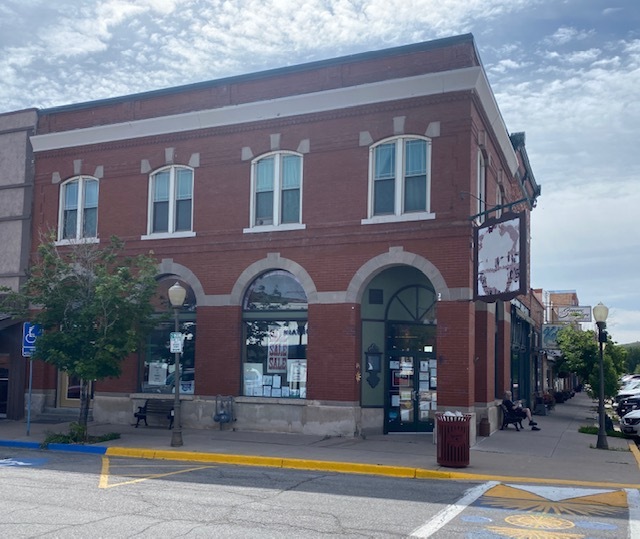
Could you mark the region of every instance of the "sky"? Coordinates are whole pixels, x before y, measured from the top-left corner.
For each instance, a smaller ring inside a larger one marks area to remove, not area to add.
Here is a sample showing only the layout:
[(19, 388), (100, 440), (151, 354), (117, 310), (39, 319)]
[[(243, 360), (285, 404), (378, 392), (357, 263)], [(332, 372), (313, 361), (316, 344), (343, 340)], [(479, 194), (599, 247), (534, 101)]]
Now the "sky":
[(525, 132), (527, 153), (537, 182), (542, 186), (542, 194), (531, 216), (531, 287), (549, 291), (576, 290), (581, 305), (595, 306), (600, 301), (610, 308), (607, 324), (612, 339), (621, 344), (640, 341), (640, 149), (636, 140), (640, 123), (640, 0), (368, 0), (123, 0), (0, 0), (0, 113), (34, 107), (45, 108), (165, 88), (463, 34), (472, 33), (509, 133)]

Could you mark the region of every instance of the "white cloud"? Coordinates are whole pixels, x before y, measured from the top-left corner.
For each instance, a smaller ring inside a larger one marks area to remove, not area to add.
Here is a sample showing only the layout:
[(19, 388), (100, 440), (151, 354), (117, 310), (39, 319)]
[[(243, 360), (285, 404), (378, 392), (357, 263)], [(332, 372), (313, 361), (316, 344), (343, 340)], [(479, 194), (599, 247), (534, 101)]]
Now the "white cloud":
[(16, 0), (0, 1), (0, 107), (6, 111), (32, 106), (45, 107), (116, 96), (245, 73), (474, 31), (498, 104), (510, 131), (526, 131), (529, 157), (544, 194), (532, 215), (532, 284), (550, 289), (577, 289), (581, 298), (602, 290), (602, 280), (608, 278), (605, 300), (622, 314), (615, 331), (632, 332), (640, 326), (631, 313), (640, 312), (636, 275), (640, 260), (634, 217), (640, 204), (636, 187), (640, 173), (636, 137), (640, 116), (640, 102), (635, 97), (640, 86), (640, 42), (637, 22), (640, 4), (627, 2), (623, 11), (602, 0), (595, 0), (579, 12), (568, 12), (577, 1), (535, 0), (307, 0), (294, 4), (286, 0)]
[(584, 40), (594, 33), (591, 31), (579, 30), (573, 27), (565, 27), (567, 26), (556, 29), (555, 33), (544, 39), (545, 43), (552, 45), (563, 45), (576, 40)]

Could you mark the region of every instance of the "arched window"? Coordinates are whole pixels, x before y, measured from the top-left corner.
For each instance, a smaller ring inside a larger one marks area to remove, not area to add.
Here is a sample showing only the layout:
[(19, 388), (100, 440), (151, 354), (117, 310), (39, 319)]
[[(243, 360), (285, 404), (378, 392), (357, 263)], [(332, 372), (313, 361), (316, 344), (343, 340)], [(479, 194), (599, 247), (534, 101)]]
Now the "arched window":
[(148, 235), (159, 235), (192, 235), (193, 225), (193, 169), (183, 166), (170, 166), (161, 169), (151, 174), (149, 188)]
[(307, 390), (307, 344), (308, 332), (307, 309), (307, 297), (298, 280), (291, 273), (281, 270), (274, 270), (263, 274), (254, 280), (245, 293), (243, 304), (243, 381), (242, 394), (246, 396), (285, 398), (306, 398)]
[(97, 239), (98, 195), (98, 179), (91, 177), (80, 176), (69, 179), (61, 185), (58, 236), (58, 240)]
[(196, 377), (195, 373), (196, 321), (196, 305), (195, 294), (190, 286), (175, 276), (163, 276), (158, 282), (158, 293), (154, 301), (155, 309), (160, 320), (151, 333), (147, 345), (140, 367), (141, 391), (148, 393), (175, 393), (175, 354), (170, 352), (170, 335), (175, 329), (175, 322), (173, 316), (167, 317), (162, 315), (172, 311), (168, 298), (168, 289), (177, 281), (187, 292), (184, 304), (178, 313), (179, 330), (183, 335), (183, 351), (180, 355), (180, 374), (181, 382), (180, 393), (192, 395), (195, 391)]

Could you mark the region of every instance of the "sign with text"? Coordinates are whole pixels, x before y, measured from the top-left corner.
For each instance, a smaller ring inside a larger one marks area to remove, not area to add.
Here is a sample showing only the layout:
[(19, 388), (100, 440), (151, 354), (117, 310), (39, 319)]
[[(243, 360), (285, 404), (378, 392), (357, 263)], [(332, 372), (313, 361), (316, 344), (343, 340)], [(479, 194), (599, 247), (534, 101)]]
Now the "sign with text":
[(23, 323), (22, 355), (24, 357), (30, 357), (35, 350), (36, 343), (37, 337), (42, 334), (42, 328), (39, 324), (28, 322)]
[(558, 349), (557, 336), (559, 331), (567, 325), (564, 324), (542, 324), (542, 332), (541, 347), (546, 350)]
[(183, 353), (183, 334), (180, 332), (170, 332), (170, 353)]
[(269, 327), (268, 342), (268, 361), (267, 372), (272, 373), (285, 373), (287, 370), (288, 346), (288, 338), (283, 327), (274, 325)]
[(565, 322), (576, 322), (587, 323), (592, 321), (591, 314), (592, 310), (590, 306), (559, 306), (554, 308), (556, 311), (558, 321)]

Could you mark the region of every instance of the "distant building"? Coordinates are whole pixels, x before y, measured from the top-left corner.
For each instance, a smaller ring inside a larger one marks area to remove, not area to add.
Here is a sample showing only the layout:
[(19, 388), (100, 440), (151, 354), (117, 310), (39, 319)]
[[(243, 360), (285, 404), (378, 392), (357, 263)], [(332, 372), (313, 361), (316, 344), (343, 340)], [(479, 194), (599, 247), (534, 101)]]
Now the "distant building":
[[(41, 231), (56, 227), (60, 246), (80, 241), (99, 243), (113, 234), (126, 240), (128, 254), (153, 251), (158, 260), (158, 286), (163, 295), (176, 280), (188, 289), (187, 304), (179, 317), (186, 345), (183, 361), (184, 425), (211, 428), (215, 395), (234, 395), (237, 429), (338, 435), (432, 431), (437, 410), (457, 410), (498, 423), (495, 402), (511, 384), (513, 310), (509, 301), (474, 302), (474, 227), (509, 210), (529, 214), (540, 191), (531, 171), (521, 132), (509, 138), (471, 35), (462, 36), (146, 93), (39, 111), (37, 135), (31, 138), (36, 157), (36, 202), (33, 226), (34, 245)], [(172, 393), (173, 356), (167, 347), (170, 326), (160, 326), (143, 352), (126, 360), (121, 378), (96, 383), (93, 416), (100, 421), (131, 423), (135, 404)], [(36, 410), (77, 404), (77, 382), (40, 364), (33, 387)]]
[[(33, 109), (0, 114), (0, 244), (2, 251), (0, 257), (0, 286), (17, 291), (24, 282), (26, 277), (31, 246), (31, 220), (34, 166), (29, 138), (35, 131), (37, 119), (37, 111)], [(0, 418), (18, 419), (24, 416), (25, 360), (21, 354), (22, 321), (0, 312)]]

